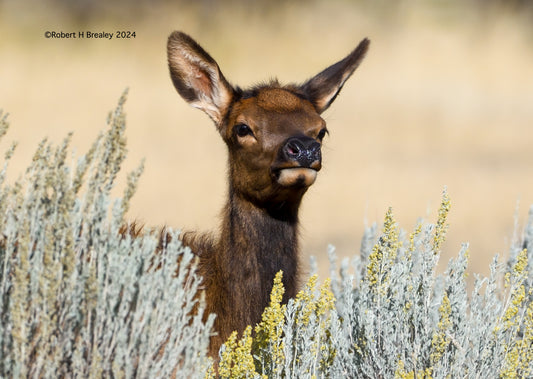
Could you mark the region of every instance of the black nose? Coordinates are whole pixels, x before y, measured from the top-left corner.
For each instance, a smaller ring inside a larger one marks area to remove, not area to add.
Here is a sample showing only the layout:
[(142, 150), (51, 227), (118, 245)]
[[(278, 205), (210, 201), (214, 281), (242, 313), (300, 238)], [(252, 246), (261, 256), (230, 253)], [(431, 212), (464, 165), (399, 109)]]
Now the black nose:
[(289, 139), (288, 139), (282, 149), (282, 153), (286, 159), (298, 162), (303, 167), (310, 167), (315, 162), (321, 163), (321, 145), (314, 139), (307, 137), (294, 137)]

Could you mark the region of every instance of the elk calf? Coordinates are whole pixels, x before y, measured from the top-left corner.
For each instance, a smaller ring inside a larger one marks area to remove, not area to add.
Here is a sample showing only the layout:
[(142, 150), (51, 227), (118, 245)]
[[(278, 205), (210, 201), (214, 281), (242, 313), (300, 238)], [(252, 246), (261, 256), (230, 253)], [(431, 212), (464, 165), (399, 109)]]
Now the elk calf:
[(268, 304), (275, 274), (282, 269), (285, 292), (284, 301), (296, 295), (298, 280), (298, 211), (303, 195), (314, 182), (321, 167), (321, 144), (327, 132), (326, 123), (320, 116), (332, 103), (344, 84), (361, 62), (370, 43), (366, 38), (346, 57), (302, 84), (282, 85), (275, 81), (245, 90), (230, 85), (211, 56), (189, 36), (180, 32), (173, 32), (168, 39), (167, 52), (171, 79), (179, 94), (191, 105), (204, 111), (211, 118), (228, 148), (229, 158), (229, 187), (227, 203), (223, 212), (221, 227), (218, 236), (190, 232), (182, 234), (182, 242), (199, 256), (199, 274), (203, 275), (208, 313), (216, 313), (215, 328), (217, 335), (211, 339), (210, 355), (215, 357), (220, 347), (234, 329), (241, 333), (247, 325), (253, 325), (260, 321), (262, 312)]

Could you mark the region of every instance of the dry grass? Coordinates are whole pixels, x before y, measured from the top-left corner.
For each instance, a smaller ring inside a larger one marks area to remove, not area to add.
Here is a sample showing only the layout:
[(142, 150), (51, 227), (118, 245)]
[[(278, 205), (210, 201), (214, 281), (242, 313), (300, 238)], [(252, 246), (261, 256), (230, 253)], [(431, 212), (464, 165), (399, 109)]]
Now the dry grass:
[[(327, 242), (336, 245), (340, 256), (357, 252), (365, 222), (381, 222), (388, 206), (394, 206), (396, 218), (404, 228), (411, 228), (419, 215), (435, 219), (442, 189), (446, 185), (453, 201), (448, 241), (443, 250), (455, 256), (462, 242), (471, 242), (472, 270), (486, 273), (490, 256), (506, 251), (512, 235), (516, 202), (520, 200), (519, 219), (523, 220), (533, 199), (533, 52), (530, 32), (517, 17), (506, 14), (478, 14), (469, 8), (434, 9), (415, 2), (388, 11), (340, 2), (288, 5), (282, 10), (270, 12), (217, 8), (208, 14), (206, 9), (166, 7), (149, 11), (141, 21), (104, 21), (77, 26), (54, 14), (36, 9), (34, 16), (22, 16), (9, 0), (0, 15), (1, 54), (0, 65), (0, 107), (9, 112), (12, 126), (8, 140), (19, 140), (19, 148), (9, 173), (14, 177), (26, 166), (39, 140), (46, 136), (58, 142), (68, 131), (74, 131), (73, 144), (81, 155), (105, 124), (105, 116), (125, 87), (131, 87), (126, 110), (128, 117), (128, 168), (134, 168), (142, 157), (147, 157), (146, 168), (129, 215), (151, 224), (165, 224), (175, 227), (214, 228), (225, 197), (225, 148), (206, 115), (188, 107), (175, 92), (166, 72), (165, 39), (174, 28), (190, 32), (217, 59), (227, 78), (241, 86), (277, 76), (283, 81), (301, 81), (348, 53), (365, 35), (373, 41), (369, 55), (325, 116), (332, 134), (326, 140), (324, 169), (305, 199), (302, 217), (304, 252), (324, 258)], [(138, 34), (135, 40), (45, 40), (44, 30), (91, 31), (130, 29)]]

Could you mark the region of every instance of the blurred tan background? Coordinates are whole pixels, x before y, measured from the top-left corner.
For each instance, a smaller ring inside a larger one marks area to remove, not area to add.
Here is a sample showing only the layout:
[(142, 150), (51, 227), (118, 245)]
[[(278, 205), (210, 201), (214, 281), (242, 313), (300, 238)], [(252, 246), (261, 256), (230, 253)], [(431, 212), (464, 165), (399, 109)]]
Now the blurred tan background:
[[(419, 216), (434, 222), (445, 185), (453, 201), (443, 263), (458, 252), (463, 241), (471, 244), (471, 271), (486, 273), (493, 254), (506, 254), (512, 240), (515, 217), (522, 226), (533, 198), (533, 8), (528, 1), (467, 0), (463, 1), (235, 1), (167, 1), (109, 2), (94, 0), (60, 1), (0, 0), (0, 108), (10, 113), (11, 129), (0, 145), (2, 151), (15, 139), (20, 145), (9, 170), (9, 179), (19, 177), (42, 137), (59, 143), (69, 130), (75, 132), (72, 145), (77, 155), (83, 154), (99, 132), (105, 128), (105, 119), (126, 86), (131, 90), (126, 105), (129, 156), (119, 182), (123, 186), (126, 171), (133, 169), (144, 156), (147, 164), (129, 215), (151, 225), (206, 229), (215, 228), (226, 193), (226, 151), (208, 117), (185, 104), (171, 85), (166, 65), (165, 45), (168, 34), (176, 28), (188, 32), (216, 59), (230, 82), (244, 86), (276, 76), (283, 82), (302, 81), (345, 56), (364, 36), (372, 39), (370, 53), (325, 116), (331, 133), (325, 140), (323, 171), (305, 198), (301, 215), (303, 251), (316, 256), (324, 268), (327, 243), (334, 244), (340, 257), (358, 253), (364, 225), (382, 221), (387, 207), (392, 206), (401, 227), (411, 232)], [(74, 39), (45, 39), (44, 32), (117, 31), (134, 31), (137, 37), (128, 40)]]

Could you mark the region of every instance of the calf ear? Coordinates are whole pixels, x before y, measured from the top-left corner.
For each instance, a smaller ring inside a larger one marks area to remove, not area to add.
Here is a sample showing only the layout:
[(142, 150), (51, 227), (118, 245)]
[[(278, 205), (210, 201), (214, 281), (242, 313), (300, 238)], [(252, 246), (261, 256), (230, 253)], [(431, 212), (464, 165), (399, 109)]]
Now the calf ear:
[(229, 108), (233, 98), (234, 90), (224, 77), (214, 59), (198, 44), (190, 37), (184, 33), (175, 31), (168, 37), (167, 50), (168, 63), (172, 81), (179, 94), (191, 105), (202, 110), (210, 116), (219, 129), (225, 115)]
[(362, 61), (369, 47), (370, 41), (365, 38), (359, 44), (349, 55), (342, 60), (330, 66), (302, 85), (301, 89), (312, 103), (320, 114), (326, 110), (335, 99), (346, 81), (352, 74)]

